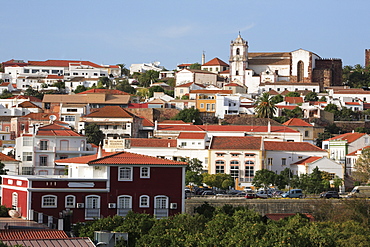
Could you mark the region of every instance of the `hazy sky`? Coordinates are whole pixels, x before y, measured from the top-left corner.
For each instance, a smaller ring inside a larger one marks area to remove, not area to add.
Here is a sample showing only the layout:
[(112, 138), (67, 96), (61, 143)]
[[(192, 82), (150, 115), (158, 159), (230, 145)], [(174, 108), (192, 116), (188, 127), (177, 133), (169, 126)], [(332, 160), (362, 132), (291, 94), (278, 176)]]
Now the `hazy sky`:
[(100, 64), (112, 64), (125, 63), (127, 68), (133, 63), (145, 63), (158, 61), (169, 70), (175, 68), (177, 64), (201, 62), (201, 51), (205, 51), (207, 61), (217, 57), (228, 63), (230, 42), (237, 37), (239, 31), (244, 39), (249, 42), (249, 52), (289, 52), (301, 48), (315, 53), (323, 58), (341, 58), (344, 65), (364, 64), (364, 50), (370, 47), (370, 1), (364, 0), (353, 1), (331, 0), (312, 1), (292, 0), (279, 1), (275, 0), (190, 0), (186, 1), (166, 0), (138, 0), (134, 1), (116, 0), (38, 0), (32, 1), (8, 0), (1, 3), (0, 22), (1, 37), (0, 62), (12, 59), (35, 60), (60, 59), (71, 60), (87, 60)]

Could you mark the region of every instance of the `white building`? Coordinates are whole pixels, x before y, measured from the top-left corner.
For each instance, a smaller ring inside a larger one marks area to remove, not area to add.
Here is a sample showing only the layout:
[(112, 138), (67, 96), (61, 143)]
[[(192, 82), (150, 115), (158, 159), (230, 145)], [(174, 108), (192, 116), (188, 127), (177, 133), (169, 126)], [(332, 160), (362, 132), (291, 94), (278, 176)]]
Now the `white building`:
[(192, 82), (203, 85), (216, 85), (217, 83), (217, 74), (208, 71), (202, 70), (201, 70), (184, 69), (176, 73), (176, 86)]
[(130, 69), (130, 73), (131, 75), (136, 72), (141, 73), (147, 72), (147, 71), (151, 70), (159, 72), (165, 69), (163, 66), (160, 66), (160, 62), (155, 62), (151, 63), (135, 64), (131, 64)]
[(65, 167), (56, 165), (54, 162), (56, 160), (87, 155), (91, 155), (96, 153), (96, 148), (93, 148), (91, 144), (87, 144), (86, 137), (77, 133), (66, 127), (56, 124), (51, 124), (35, 129), (31, 128), (29, 134), (24, 134), (17, 138), (16, 139), (16, 158), (22, 162), (19, 168), (20, 174), (25, 175), (61, 175), (65, 174)]

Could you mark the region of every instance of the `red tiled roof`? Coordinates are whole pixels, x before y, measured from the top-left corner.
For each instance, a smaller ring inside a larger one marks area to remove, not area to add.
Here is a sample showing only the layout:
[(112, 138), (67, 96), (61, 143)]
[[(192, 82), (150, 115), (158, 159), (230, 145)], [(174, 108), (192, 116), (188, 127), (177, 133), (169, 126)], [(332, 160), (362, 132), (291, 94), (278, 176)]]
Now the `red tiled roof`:
[(5, 240), (26, 239), (63, 239), (68, 238), (68, 236), (64, 231), (60, 230), (56, 230), (36, 229), (5, 229), (7, 230), (0, 229), (0, 240)]
[(289, 120), (282, 124), (288, 126), (306, 126), (313, 127), (312, 125), (301, 119), (297, 118), (292, 118)]
[(205, 139), (206, 135), (206, 133), (204, 132), (180, 132), (179, 137), (178, 135), (177, 139)]
[(211, 149), (224, 149), (233, 150), (240, 149), (257, 150), (261, 150), (262, 144), (262, 137), (255, 137), (245, 136), (241, 137), (235, 136), (231, 137), (225, 136), (215, 136), (212, 138), (212, 142), (210, 148)]
[(370, 109), (370, 103), (363, 103), (363, 109), (365, 110)]
[(33, 120), (51, 120), (48, 118), (52, 115), (56, 115), (55, 114), (47, 113), (30, 113), (22, 117), (27, 118), (29, 118)]
[(285, 102), (297, 104), (300, 103), (304, 103), (304, 101), (302, 97), (285, 97), (284, 100)]
[(188, 67), (193, 64), (179, 64), (181, 65), (177, 65), (177, 67)]
[(231, 83), (224, 85), (224, 87), (229, 86), (238, 87), (242, 87), (242, 86), (236, 83)]
[(328, 152), (314, 145), (307, 142), (287, 142), (269, 141), (265, 141), (264, 144), (265, 150), (278, 151), (296, 151), (315, 152), (323, 152), (327, 153)]
[(9, 82), (4, 82), (0, 84), (1, 88), (3, 86), (7, 86), (11, 83)]
[(142, 126), (145, 127), (154, 127), (154, 123), (148, 119), (144, 117), (140, 117), (143, 119), (142, 122)]
[(182, 162), (165, 159), (138, 154), (123, 151), (121, 152), (106, 156), (102, 158), (94, 160), (88, 162), (89, 165), (118, 165), (116, 164), (123, 165), (173, 165), (177, 166), (179, 165), (183, 166), (188, 164), (186, 162)]
[(318, 160), (322, 159), (324, 157), (311, 156), (309, 157), (308, 157), (299, 161), (298, 161), (292, 164), (295, 165), (302, 165), (309, 164)]
[(85, 94), (102, 93), (116, 95), (130, 95), (129, 93), (118, 90), (110, 89), (91, 89), (87, 90), (83, 92), (77, 93), (80, 94)]
[(83, 136), (69, 128), (54, 123), (45, 126), (39, 127), (36, 135), (39, 136)]
[[(40, 107), (29, 101), (25, 101), (17, 105), (20, 107), (25, 108), (37, 108), (41, 109)], [(15, 107), (16, 107), (16, 105), (12, 106)]]
[(182, 120), (163, 120), (162, 122), (158, 122), (158, 124), (187, 124)]
[(148, 103), (129, 103), (128, 106), (128, 108), (148, 108)]
[(46, 66), (57, 67), (69, 67), (70, 64), (77, 65), (86, 65), (97, 68), (103, 68), (103, 67), (97, 64), (93, 63), (89, 61), (82, 61), (64, 60), (48, 60), (44, 61), (28, 61), (28, 64), (34, 66), (43, 66), (48, 67)]
[(110, 68), (119, 68), (119, 66), (117, 65), (109, 65)]
[(230, 72), (230, 70), (225, 70), (221, 72), (219, 73), (221, 74), (229, 74)]
[[(86, 164), (90, 161), (98, 159), (97, 158), (98, 154), (93, 154), (95, 155), (89, 155), (78, 157), (69, 158), (65, 159), (55, 160), (56, 163), (69, 163), (82, 164)], [(105, 152), (103, 149), (102, 153), (102, 157), (104, 157), (113, 154), (117, 152)]]
[(278, 95), (280, 94), (276, 91), (272, 89), (267, 92), (271, 95)]
[(47, 75), (47, 79), (64, 79), (64, 76), (52, 75)]
[(190, 132), (199, 131), (204, 131), (197, 125), (185, 125), (187, 124), (181, 125), (163, 124), (159, 125), (157, 127), (158, 132), (159, 131), (192, 131)]
[(354, 151), (346, 155), (347, 156), (357, 156), (357, 154), (355, 154), (359, 151), (361, 151), (365, 149), (369, 149), (370, 147), (370, 146), (366, 146), (366, 147), (361, 148)]
[(14, 98), (21, 99), (28, 99), (33, 102), (42, 102), (42, 100), (36, 97), (32, 96), (20, 95), (16, 95), (18, 96), (14, 96), (7, 98), (10, 99), (16, 99)]
[(204, 64), (201, 65), (203, 66), (229, 66), (229, 65), (220, 59), (216, 57), (216, 58), (213, 59)]
[(362, 105), (358, 102), (345, 102), (346, 105)]
[(277, 108), (282, 109), (287, 109), (292, 110), (296, 108), (297, 107), (299, 106), (296, 105), (276, 105)]
[(131, 147), (172, 147), (176, 147), (177, 145), (177, 140), (173, 139), (161, 139), (149, 138), (151, 139), (145, 138), (129, 138), (131, 139), (126, 139), (131, 142), (130, 143)]
[(105, 106), (101, 108), (94, 109), (94, 111), (89, 114), (84, 117), (86, 118), (92, 117), (101, 118), (132, 118), (136, 116), (136, 115), (126, 110), (119, 106)]
[(324, 141), (340, 141), (347, 140), (348, 143), (351, 143), (356, 140), (365, 135), (367, 134), (365, 133), (361, 133), (356, 132), (352, 133), (346, 133), (330, 138)]
[(335, 89), (333, 90), (334, 94), (370, 94), (370, 91), (367, 91), (363, 89), (357, 88), (351, 88), (349, 89)]
[(16, 162), (20, 162), (19, 161), (11, 157), (0, 152), (0, 161)]
[(26, 239), (6, 240), (2, 240), (2, 242), (8, 246), (15, 246), (15, 245), (19, 246), (36, 247), (45, 246), (49, 247), (56, 246), (80, 247), (95, 247), (94, 243), (88, 238), (61, 238), (59, 239), (29, 239), (31, 240)]

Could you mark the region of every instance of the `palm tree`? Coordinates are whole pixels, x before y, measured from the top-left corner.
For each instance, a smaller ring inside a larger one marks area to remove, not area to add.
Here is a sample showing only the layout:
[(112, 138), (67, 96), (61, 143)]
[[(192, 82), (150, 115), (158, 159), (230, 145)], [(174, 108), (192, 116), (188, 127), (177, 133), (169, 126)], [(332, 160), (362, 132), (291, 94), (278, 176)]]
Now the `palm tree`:
[(256, 104), (255, 110), (257, 114), (256, 116), (260, 118), (272, 118), (274, 115), (276, 111), (277, 107), (276, 107), (274, 102), (270, 99), (270, 95), (267, 91), (266, 93), (263, 93), (263, 95), (257, 99)]

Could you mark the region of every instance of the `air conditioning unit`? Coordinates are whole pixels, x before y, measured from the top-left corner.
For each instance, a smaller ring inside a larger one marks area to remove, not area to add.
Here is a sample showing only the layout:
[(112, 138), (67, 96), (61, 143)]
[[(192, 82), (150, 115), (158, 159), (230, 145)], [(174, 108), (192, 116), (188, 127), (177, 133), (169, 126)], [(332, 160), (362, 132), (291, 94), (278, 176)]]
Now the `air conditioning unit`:
[(177, 209), (177, 203), (170, 203), (170, 209)]
[(108, 203), (108, 208), (113, 209), (111, 208), (116, 208), (116, 203)]
[(77, 203), (77, 208), (84, 208), (84, 203)]

